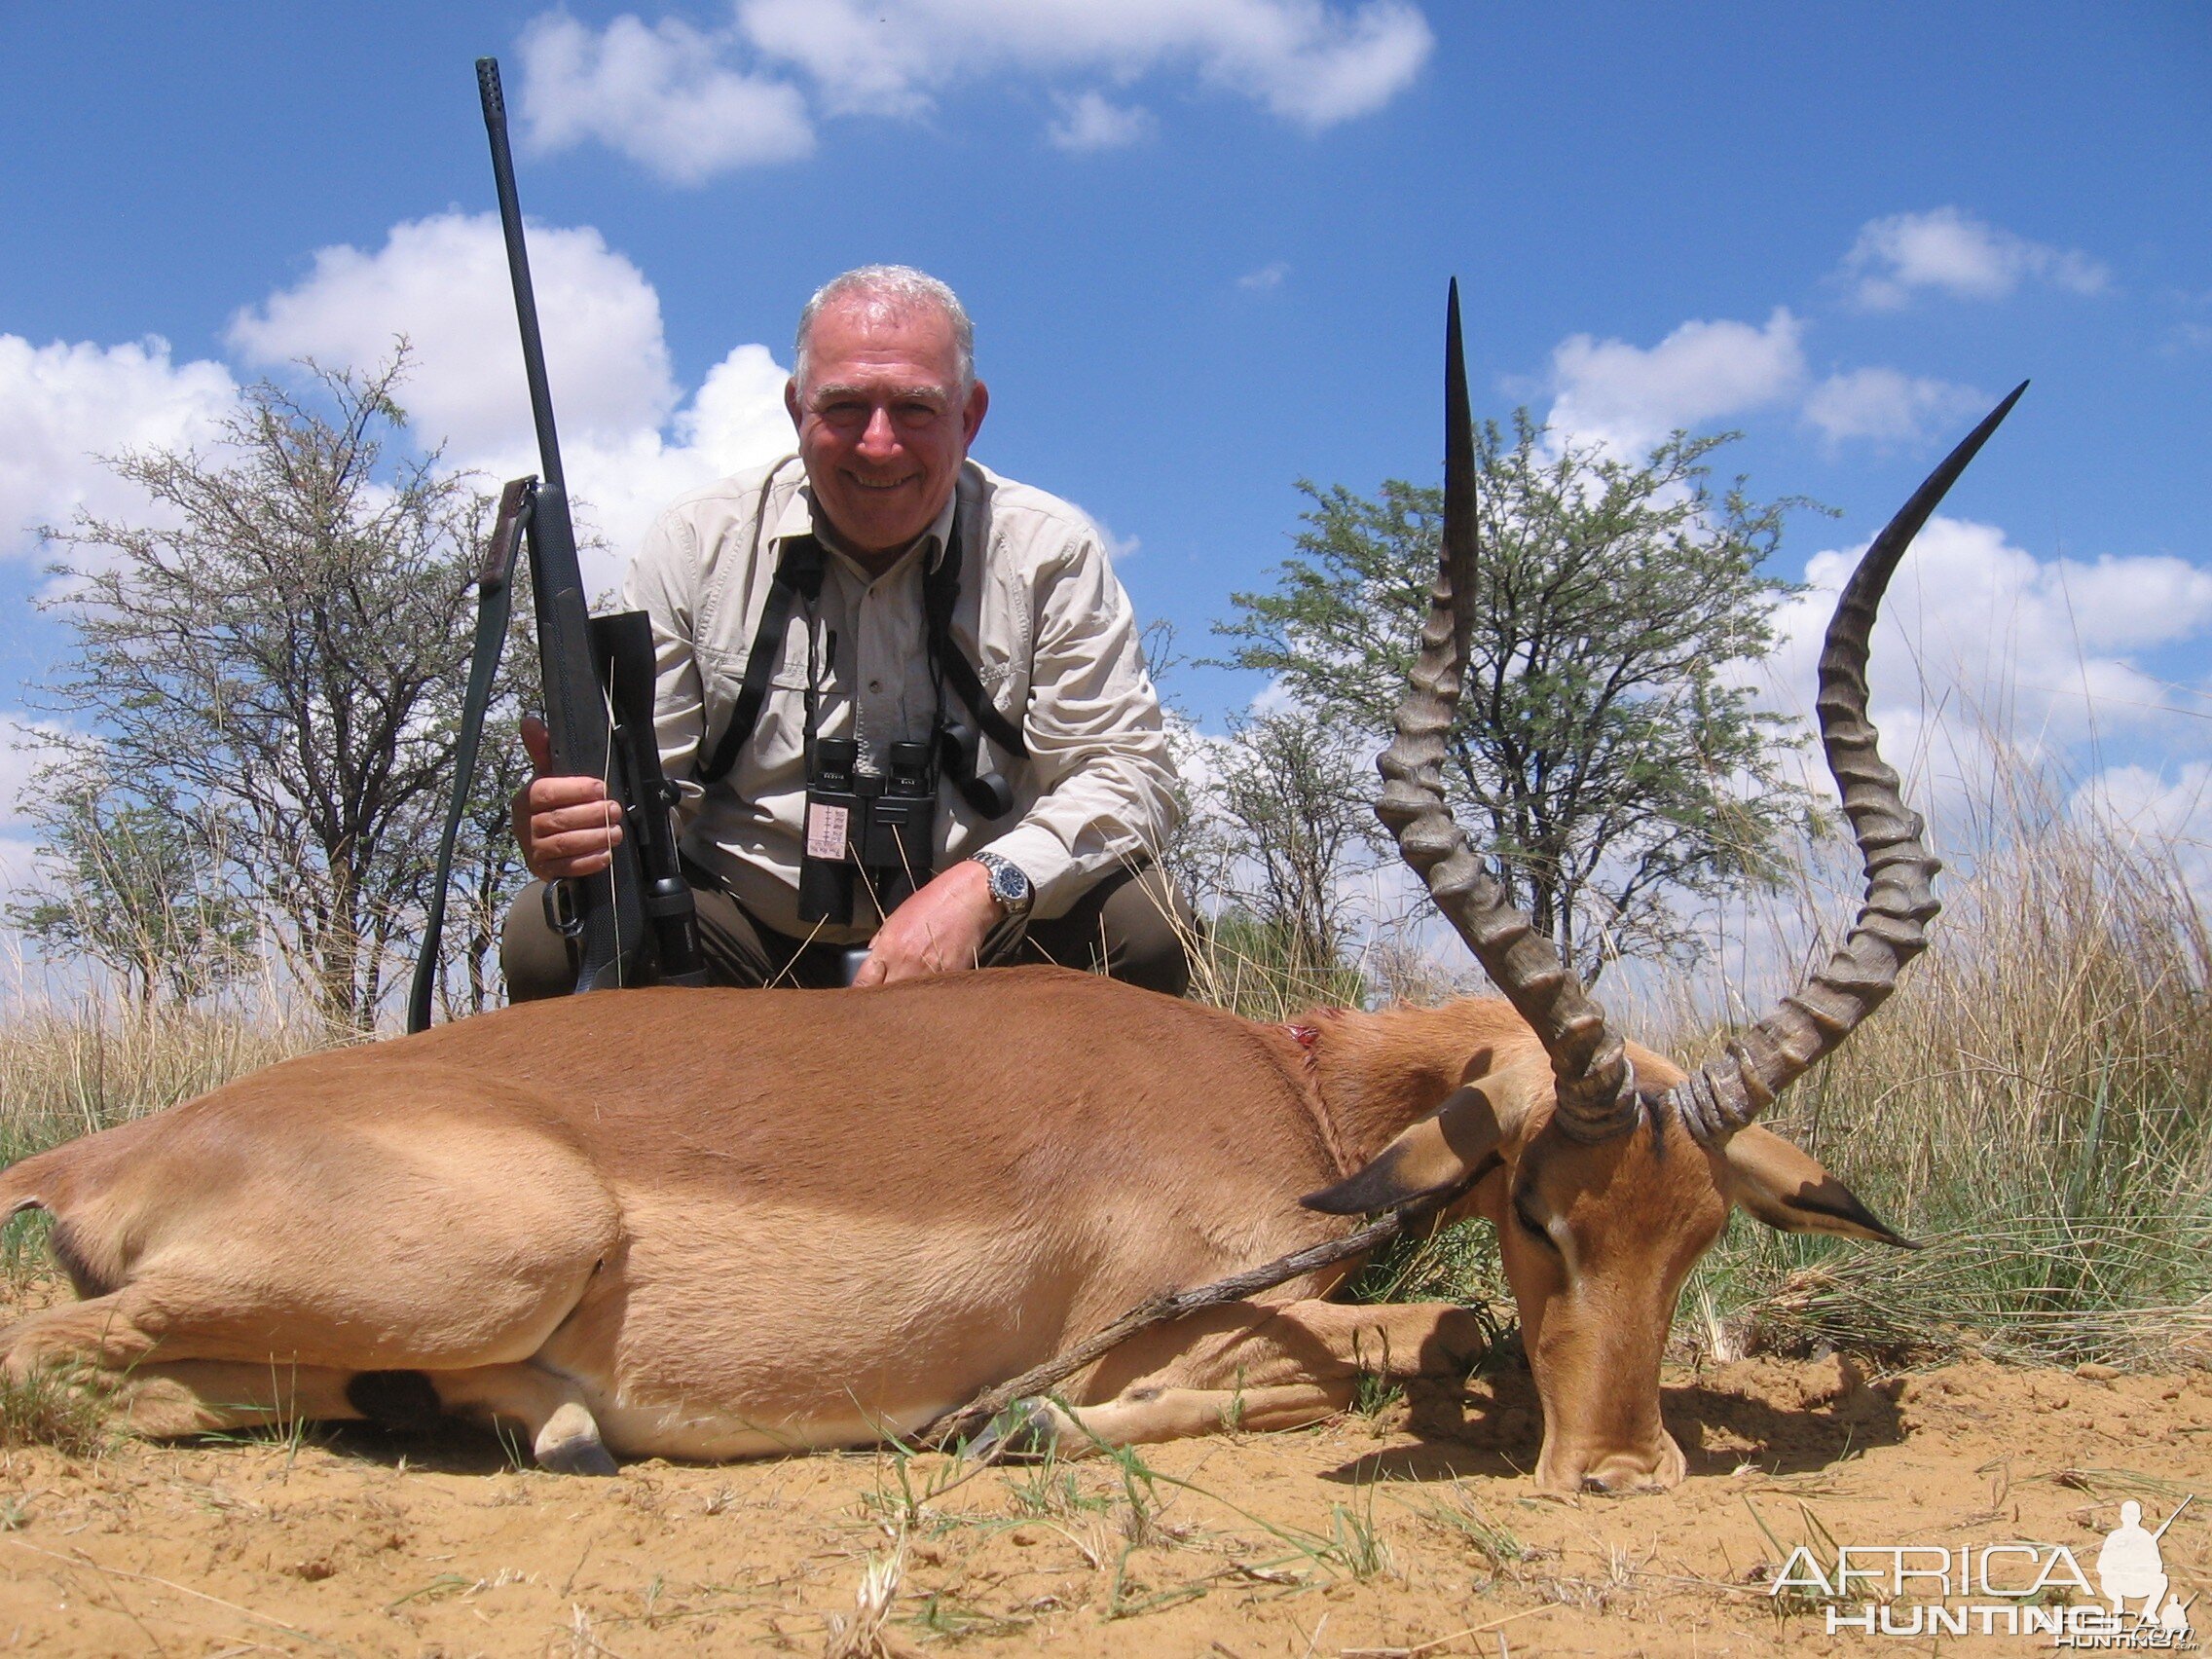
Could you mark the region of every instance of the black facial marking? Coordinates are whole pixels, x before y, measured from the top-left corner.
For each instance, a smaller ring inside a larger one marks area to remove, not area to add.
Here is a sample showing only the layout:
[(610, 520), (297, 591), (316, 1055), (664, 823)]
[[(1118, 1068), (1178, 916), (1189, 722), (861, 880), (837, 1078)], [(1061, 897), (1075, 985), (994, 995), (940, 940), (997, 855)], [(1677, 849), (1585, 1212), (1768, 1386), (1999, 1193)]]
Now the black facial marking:
[(1831, 1203), (1801, 1197), (1786, 1200), (1789, 1207), (1801, 1213), (1825, 1215), (1853, 1224), (1873, 1233), (1884, 1241), (1899, 1248), (1916, 1251), (1923, 1248), (1922, 1244), (1898, 1234), (1846, 1191), (1845, 1201)]

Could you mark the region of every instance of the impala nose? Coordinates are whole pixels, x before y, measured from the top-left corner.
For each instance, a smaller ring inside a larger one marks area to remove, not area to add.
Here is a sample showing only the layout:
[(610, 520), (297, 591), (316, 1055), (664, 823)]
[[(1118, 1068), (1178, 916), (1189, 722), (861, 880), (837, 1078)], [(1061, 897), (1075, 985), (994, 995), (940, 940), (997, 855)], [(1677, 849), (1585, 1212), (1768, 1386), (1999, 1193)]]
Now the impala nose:
[(1539, 1470), (1539, 1483), (1550, 1490), (1578, 1490), (1585, 1493), (1615, 1495), (1668, 1490), (1680, 1483), (1686, 1471), (1686, 1461), (1673, 1438), (1662, 1431), (1655, 1445), (1592, 1452), (1575, 1474), (1563, 1467), (1558, 1473), (1569, 1476), (1564, 1480), (1543, 1480)]

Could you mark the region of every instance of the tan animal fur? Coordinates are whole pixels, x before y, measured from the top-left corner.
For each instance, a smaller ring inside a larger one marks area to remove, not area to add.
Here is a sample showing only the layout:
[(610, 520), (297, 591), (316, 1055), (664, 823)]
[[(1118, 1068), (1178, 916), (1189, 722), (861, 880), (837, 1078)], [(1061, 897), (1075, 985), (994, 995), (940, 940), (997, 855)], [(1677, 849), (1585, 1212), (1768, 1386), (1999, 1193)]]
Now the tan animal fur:
[[(439, 1409), (521, 1424), (550, 1465), (600, 1468), (606, 1452), (712, 1458), (863, 1443), (913, 1428), (1160, 1291), (1199, 1283), (1342, 1231), (1295, 1199), (1343, 1176), (1331, 1140), (1356, 1164), (1470, 1083), (1500, 1092), (1517, 1132), (1468, 1204), (1499, 1221), (1548, 1409), (1575, 1450), (1545, 1450), (1545, 1484), (1573, 1485), (1590, 1468), (1671, 1480), (1680, 1460), (1656, 1430), (1656, 1359), (1677, 1286), (1725, 1213), (1711, 1156), (1694, 1146), (1549, 1146), (1513, 1086), (1542, 1053), (1509, 1008), (1474, 999), (1432, 1011), (1315, 1015), (1311, 1039), (1081, 975), (1039, 970), (917, 981), (872, 992), (638, 991), (526, 1006), (407, 1039), (291, 1061), (186, 1105), (26, 1160), (0, 1177), (0, 1205), (52, 1210), (57, 1248), (86, 1300), (30, 1316), (0, 1338), (10, 1371), (75, 1360), (108, 1373), (143, 1432), (172, 1435), (285, 1417), (354, 1418), (391, 1398), (391, 1374), (421, 1373)], [(1350, 1308), (1309, 1281), (1147, 1334), (1070, 1382), (1077, 1424), (1040, 1412), (1070, 1447), (1308, 1421), (1345, 1406), (1358, 1370), (1456, 1378), (1480, 1350), (1477, 1322), (1449, 1306)], [(1510, 1190), (1567, 1216), (1586, 1267), (1567, 1280), (1503, 1219)], [(1596, 1189), (1591, 1215), (1573, 1211), (1593, 1153), (1645, 1194), (1632, 1243)], [(1640, 1398), (1620, 1436), (1592, 1435), (1591, 1391)], [(1604, 1356), (1599, 1374), (1552, 1360), (1581, 1346)], [(1784, 1215), (1800, 1193), (1761, 1191)]]

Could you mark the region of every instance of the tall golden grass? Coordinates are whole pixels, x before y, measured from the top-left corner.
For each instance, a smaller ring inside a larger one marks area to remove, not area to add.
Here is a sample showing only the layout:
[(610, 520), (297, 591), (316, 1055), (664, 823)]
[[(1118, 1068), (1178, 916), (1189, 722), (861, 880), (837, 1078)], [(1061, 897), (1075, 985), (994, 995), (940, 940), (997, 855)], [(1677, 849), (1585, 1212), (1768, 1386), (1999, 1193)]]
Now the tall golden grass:
[(1777, 1236), (1740, 1217), (1692, 1285), (1685, 1304), (1715, 1346), (1759, 1343), (2135, 1364), (2212, 1354), (2212, 930), (2169, 843), (2132, 838), (2051, 808), (2039, 791), (2006, 789), (2000, 813), (1977, 813), (1967, 873), (1947, 878), (1934, 941), (1892, 1001), (1780, 1105), (1771, 1124), (1822, 1158), (1895, 1226), (1930, 1246), (1918, 1254)]
[(260, 1013), (210, 1012), (156, 1005), (149, 1010), (87, 998), (70, 1007), (24, 1008), (0, 1026), (0, 1162), (12, 1161), (63, 1140), (152, 1113), (212, 1089), (233, 1078), (329, 1044), (329, 1034), (317, 1024)]

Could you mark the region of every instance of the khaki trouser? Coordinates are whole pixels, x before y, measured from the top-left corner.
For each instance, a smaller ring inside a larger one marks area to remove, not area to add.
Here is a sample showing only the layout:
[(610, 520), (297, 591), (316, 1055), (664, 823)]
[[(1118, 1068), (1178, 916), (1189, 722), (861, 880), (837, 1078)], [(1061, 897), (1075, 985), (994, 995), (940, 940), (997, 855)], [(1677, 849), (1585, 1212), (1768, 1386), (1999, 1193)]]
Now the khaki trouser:
[[(1112, 977), (1177, 997), (1188, 990), (1190, 968), (1184, 945), (1195, 925), (1185, 899), (1156, 866), (1116, 872), (1099, 881), (1065, 916), (1033, 922), (984, 965), (991, 967), (1050, 963), (1105, 973)], [(793, 940), (759, 923), (703, 870), (686, 864), (697, 905), (702, 951), (711, 984), (743, 987), (773, 984), (813, 989), (844, 984), (844, 947)], [(545, 918), (542, 883), (533, 883), (519, 895), (504, 924), (499, 957), (511, 1003), (569, 994), (575, 978), (572, 946)]]

